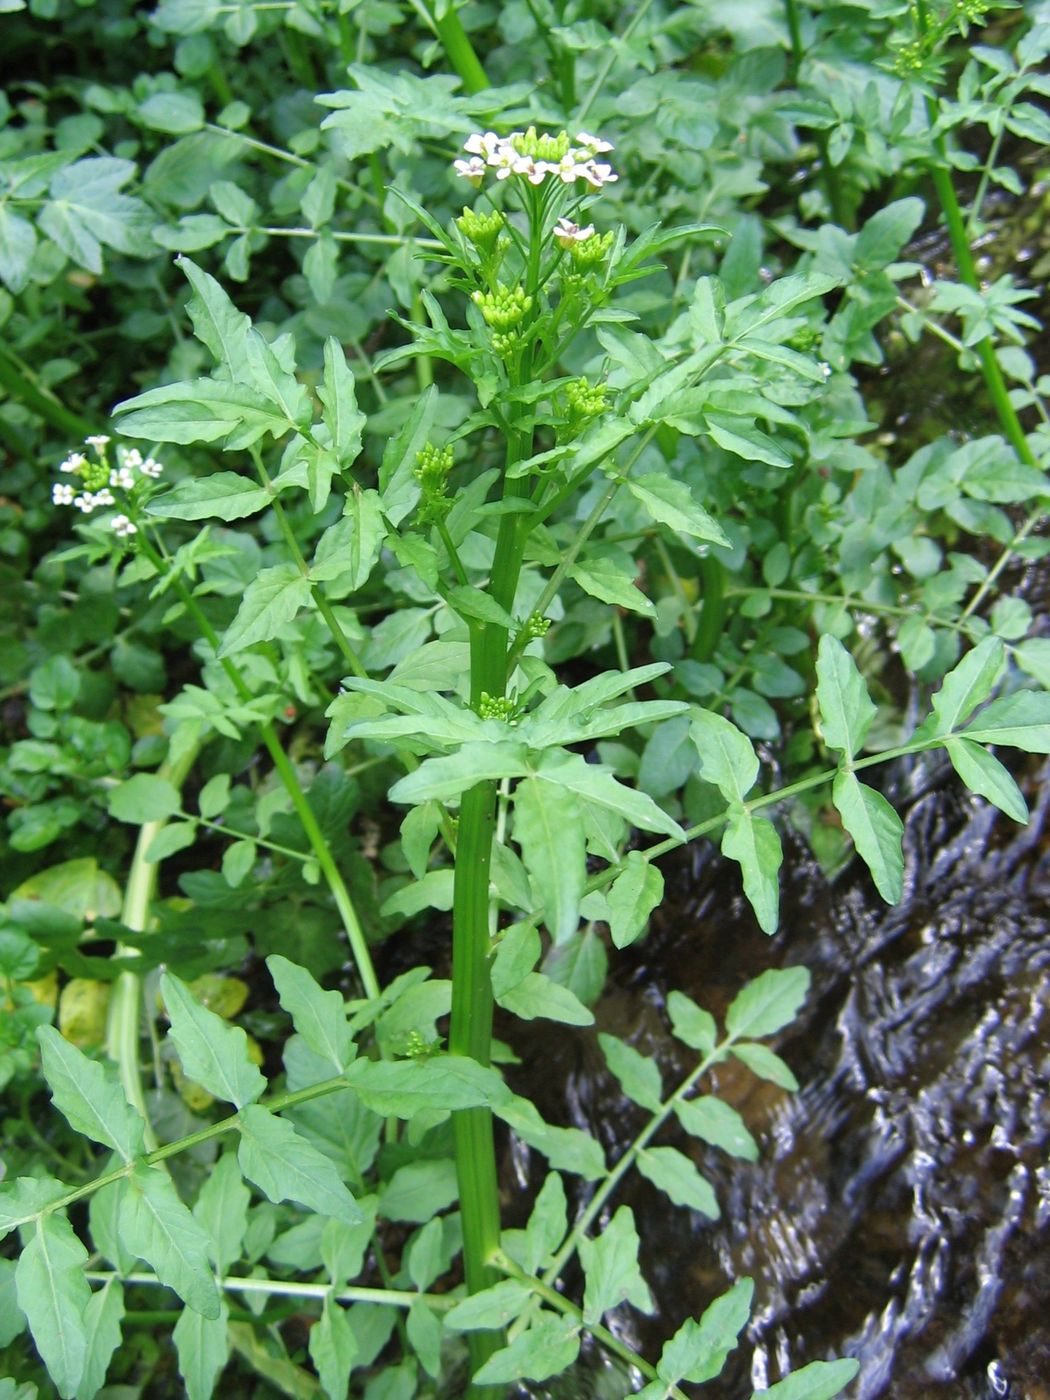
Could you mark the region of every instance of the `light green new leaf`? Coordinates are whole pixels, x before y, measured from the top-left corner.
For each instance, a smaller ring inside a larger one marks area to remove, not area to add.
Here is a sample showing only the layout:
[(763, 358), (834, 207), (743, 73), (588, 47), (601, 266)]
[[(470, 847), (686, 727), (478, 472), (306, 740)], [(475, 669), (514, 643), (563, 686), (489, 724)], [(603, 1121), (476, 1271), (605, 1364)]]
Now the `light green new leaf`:
[(243, 1110), (238, 1123), (241, 1139), (238, 1150), (238, 1161), (245, 1176), (262, 1190), (268, 1199), (275, 1203), (291, 1200), (319, 1213), (355, 1224), (361, 1219), (361, 1211), (341, 1179), (332, 1160), (299, 1135), (290, 1123), (254, 1103)]
[(216, 442), (229, 450), (246, 449), (268, 434), (277, 440), (299, 427), (278, 404), (258, 389), (247, 384), (215, 379), (202, 378), (158, 387), (119, 403), (112, 412), (120, 416), (119, 431), (126, 436), (180, 444)]
[(741, 803), (756, 781), (759, 770), (759, 762), (751, 742), (733, 723), (721, 715), (710, 711), (700, 711), (693, 717), (689, 732), (699, 754), (702, 778), (714, 784), (730, 803)]
[(754, 420), (739, 414), (709, 410), (704, 412), (704, 420), (707, 431), (714, 442), (726, 451), (746, 461), (755, 461), (786, 470), (792, 466), (792, 458), (783, 451), (774, 438), (757, 427)]
[(535, 1202), (525, 1230), (525, 1266), (528, 1272), (535, 1274), (547, 1264), (564, 1239), (568, 1228), (568, 1203), (562, 1179), (557, 1172), (551, 1171), (547, 1175)]
[(495, 599), (481, 589), (468, 585), (457, 585), (449, 590), (447, 600), (450, 606), (464, 619), (473, 619), (495, 626), (509, 629), (514, 626), (514, 619)]
[(451, 756), (426, 759), (417, 769), (394, 784), (389, 793), (391, 800), (411, 806), (431, 799), (443, 802), (458, 796), (477, 782), (508, 777), (529, 776), (525, 745), (506, 741), (493, 743), (474, 741), (463, 745)]
[(424, 1223), (454, 1203), (458, 1195), (455, 1164), (451, 1158), (437, 1158), (406, 1163), (399, 1168), (380, 1192), (378, 1210), (380, 1215), (390, 1220)]
[(527, 1284), (515, 1279), (507, 1279), (464, 1299), (445, 1314), (446, 1326), (453, 1331), (494, 1330), (503, 1328), (518, 1317), (533, 1295), (532, 1290)]
[(217, 1380), (227, 1363), (230, 1349), (228, 1327), (229, 1321), (228, 1306), (223, 1298), (217, 1318), (207, 1318), (190, 1308), (183, 1309), (172, 1333), (178, 1358), (179, 1371), (184, 1383), (188, 1400), (210, 1400)]
[(862, 745), (876, 713), (876, 708), (851, 656), (837, 639), (826, 632), (820, 639), (817, 664), (817, 696), (824, 739), (828, 747), (842, 751), (848, 759), (853, 757)]
[(765, 1045), (753, 1043), (733, 1044), (732, 1054), (748, 1066), (756, 1075), (790, 1091), (796, 1091), (799, 1086), (795, 1075), (782, 1058)]
[(833, 1400), (857, 1374), (860, 1368), (858, 1361), (851, 1359), (845, 1359), (832, 1362), (813, 1362), (767, 1389), (753, 1392), (749, 1400)]
[(87, 1347), (83, 1372), (76, 1393), (76, 1400), (92, 1400), (102, 1386), (112, 1357), (121, 1342), (121, 1323), (125, 1313), (123, 1288), (120, 1281), (110, 1276), (99, 1291), (93, 1292), (84, 1317)]
[(1021, 669), (1031, 676), (1045, 689), (1050, 689), (1050, 637), (1036, 637), (1023, 641), (1014, 648), (1014, 658)]
[(418, 1362), (429, 1376), (435, 1380), (440, 1374), (443, 1331), (442, 1319), (423, 1299), (415, 1299), (410, 1306), (406, 1320), (406, 1330), (409, 1343)]
[(14, 213), (6, 203), (0, 206), (0, 279), (15, 296), (28, 284), (30, 267), (37, 243), (35, 228), (29, 221)]
[(1018, 823), (1027, 824), (1029, 815), (1025, 799), (1013, 778), (1003, 764), (979, 744), (963, 737), (951, 737), (946, 741), (945, 746), (955, 771), (968, 788), (986, 799)]
[(643, 1107), (655, 1112), (662, 1106), (662, 1086), (659, 1068), (655, 1061), (644, 1056), (627, 1043), (612, 1035), (599, 1032), (599, 1043), (608, 1066), (617, 1079), (628, 1098)]
[(163, 495), (149, 502), (148, 514), (167, 519), (194, 520), (214, 518), (228, 522), (255, 514), (267, 506), (271, 500), (269, 494), (256, 484), (232, 472), (216, 472), (206, 477), (184, 479)]
[(545, 1155), (554, 1169), (573, 1172), (589, 1180), (595, 1180), (604, 1175), (606, 1170), (605, 1159), (600, 1145), (595, 1138), (580, 1129), (556, 1127), (545, 1123), (531, 1101), (508, 1094), (508, 1099), (494, 1106), (494, 1113), (510, 1126), (526, 1144)]
[(535, 765), (535, 775), (545, 781), (571, 790), (584, 800), (617, 813), (633, 825), (642, 829), (657, 831), (684, 841), (685, 834), (681, 827), (647, 795), (618, 782), (605, 766), (588, 763), (582, 754), (549, 748), (541, 754)]
[(476, 1373), (473, 1379), (477, 1384), (504, 1385), (520, 1379), (543, 1381), (566, 1370), (576, 1360), (580, 1346), (578, 1326), (571, 1318), (541, 1311), (532, 1325), (509, 1345), (496, 1352)]
[(719, 1376), (729, 1354), (737, 1346), (739, 1335), (749, 1320), (754, 1287), (752, 1279), (742, 1277), (729, 1291), (713, 1301), (704, 1312), (699, 1321), (688, 1319), (674, 1336), (664, 1346), (657, 1368), (660, 1377), (671, 1384), (684, 1380), (698, 1384)]
[(221, 1274), (228, 1273), (232, 1265), (240, 1259), (247, 1226), (251, 1192), (244, 1183), (234, 1152), (225, 1151), (205, 1178), (192, 1212), (209, 1237), (209, 1251), (216, 1269)]
[(657, 522), (701, 540), (729, 547), (729, 541), (715, 520), (694, 499), (688, 487), (684, 484), (658, 472), (637, 477), (627, 477), (623, 484)]
[(990, 696), (1002, 673), (1005, 662), (1005, 651), (1002, 641), (996, 637), (987, 637), (975, 647), (946, 675), (938, 692), (933, 698), (932, 707), (934, 716), (933, 733), (940, 735), (952, 733), (970, 716), (975, 708)]
[(310, 568), (310, 578), (314, 581), (325, 581), (338, 578), (349, 584), (349, 591), (359, 590), (368, 579), (381, 553), (385, 532), (379, 494), (371, 489), (363, 491), (356, 489), (346, 497), (343, 516), (325, 531), (318, 542)]
[(344, 1074), (348, 1084), (368, 1108), (379, 1115), (409, 1118), (420, 1112), (435, 1109), (456, 1111), (465, 1108), (495, 1105), (509, 1100), (511, 1095), (497, 1071), (464, 1056), (442, 1055), (422, 1060), (380, 1061), (358, 1058)]
[(809, 989), (810, 977), (808, 970), (802, 967), (792, 967), (784, 969), (769, 969), (747, 984), (731, 1003), (726, 1015), (726, 1028), (733, 1038), (760, 1038), (775, 1033), (794, 1019)]
[(573, 1025), (592, 1025), (594, 1020), (593, 1014), (570, 989), (554, 981), (543, 973), (530, 972), (497, 998), (501, 1007), (524, 1020), (543, 1018)]
[(321, 1318), (311, 1327), (309, 1337), (309, 1351), (318, 1373), (322, 1388), (330, 1400), (345, 1400), (348, 1393), (349, 1376), (359, 1350), (357, 1341), (343, 1306), (329, 1294), (324, 1301)]
[(216, 361), (226, 369), (231, 379), (244, 378), (248, 375), (246, 343), (251, 324), (249, 317), (237, 309), (218, 281), (187, 257), (179, 256), (175, 263), (186, 276), (194, 290), (186, 306), (197, 338), (206, 346)]
[(384, 514), (393, 526), (398, 526), (415, 506), (419, 498), (421, 487), (414, 475), (418, 454), (426, 444), (438, 410), (438, 394), (435, 386), (429, 385), (417, 399), (410, 415), (398, 432), (387, 441), (378, 476)]
[(979, 714), (965, 732), (967, 738), (981, 743), (1005, 745), (1033, 753), (1050, 753), (1050, 694), (1025, 690), (993, 701)]
[(579, 907), (586, 875), (585, 837), (579, 800), (570, 790), (529, 778), (519, 782), (514, 793), (514, 836), (520, 848), (523, 861), (539, 897), (543, 900), (544, 920), (555, 944), (565, 943), (578, 929), (580, 916)]
[(898, 903), (902, 895), (904, 862), (902, 845), (903, 823), (888, 801), (879, 793), (859, 781), (853, 772), (840, 770), (833, 783), (832, 800), (841, 817), (844, 826), (853, 839), (858, 853), (868, 866), (879, 893), (890, 904)]
[(698, 1006), (689, 997), (674, 989), (668, 996), (667, 1007), (674, 1035), (686, 1045), (707, 1055), (713, 1051), (717, 1042), (717, 1027), (713, 1016)]
[(306, 970), (275, 953), (265, 960), (277, 990), (281, 1005), (291, 1016), (296, 1029), (316, 1055), (328, 1061), (336, 1075), (341, 1074), (354, 1057), (356, 1052), (347, 1019), (344, 999), (338, 991), (324, 991)]
[(161, 993), (171, 1024), (170, 1034), (178, 1052), (186, 1076), (216, 1096), (241, 1108), (257, 1099), (266, 1089), (266, 1080), (250, 1059), (246, 1033), (238, 1026), (232, 1026), (196, 1001), (187, 986), (172, 974), (164, 972), (161, 979)]
[(615, 557), (599, 555), (574, 564), (569, 572), (571, 578), (587, 593), (603, 602), (654, 618), (656, 614), (656, 606), (637, 585), (638, 570), (633, 561), (625, 555), (626, 564), (621, 565)]
[(141, 825), (150, 822), (163, 821), (180, 810), (181, 803), (179, 793), (171, 783), (153, 774), (139, 773), (108, 791), (107, 805), (110, 815), (119, 820)]
[(91, 1060), (50, 1025), (38, 1028), (37, 1035), (41, 1050), (43, 1074), (51, 1091), (54, 1104), (76, 1131), (114, 1150), (128, 1163), (143, 1151), (145, 1125), (139, 1113), (127, 1102), (115, 1066)]
[(664, 882), (662, 872), (638, 850), (627, 854), (623, 868), (607, 891), (610, 936), (616, 948), (625, 948), (637, 940), (646, 930), (650, 914), (663, 900)]
[(723, 1150), (732, 1156), (750, 1161), (758, 1160), (757, 1144), (738, 1112), (722, 1100), (712, 1096), (705, 1096), (697, 1099), (678, 1101), (675, 1106), (675, 1112), (682, 1127), (687, 1133)]
[(579, 1253), (586, 1280), (583, 1307), (585, 1321), (590, 1324), (598, 1323), (606, 1312), (626, 1301), (644, 1313), (652, 1313), (654, 1306), (652, 1296), (638, 1266), (639, 1239), (630, 1207), (620, 1206), (598, 1238), (580, 1240)]
[(673, 1203), (698, 1212), (711, 1219), (719, 1219), (720, 1209), (712, 1186), (699, 1172), (689, 1157), (672, 1147), (650, 1147), (642, 1150), (637, 1157), (637, 1166), (640, 1173), (666, 1194)]
[(779, 870), (782, 859), (782, 846), (776, 829), (770, 821), (740, 809), (731, 815), (722, 838), (721, 847), (723, 855), (740, 863), (745, 894), (752, 906), (760, 927), (768, 934), (776, 933), (779, 914)]
[(311, 597), (310, 582), (294, 564), (288, 563), (261, 570), (247, 587), (236, 615), (226, 632), (219, 653), (219, 657), (227, 657), (255, 643), (272, 640), (286, 623), (293, 619)]
[(350, 369), (341, 346), (335, 337), (327, 337), (324, 348), (324, 376), (318, 394), (323, 406), (323, 420), (331, 435), (331, 445), (336, 453), (340, 468), (345, 470), (357, 459), (362, 447), (362, 432), (367, 419), (357, 406), (354, 375)]
[(121, 1242), (128, 1251), (144, 1260), (153, 1268), (159, 1279), (173, 1289), (189, 1307), (211, 1319), (219, 1315), (220, 1298), (208, 1260), (209, 1237), (178, 1196), (170, 1177), (162, 1169), (138, 1163), (127, 1179), (127, 1186), (122, 1198), (118, 1227)]
[(55, 1386), (64, 1400), (74, 1396), (83, 1376), (88, 1346), (86, 1314), (92, 1294), (84, 1273), (89, 1254), (63, 1214), (48, 1213), (38, 1219), (18, 1260), (15, 1277), (18, 1306), (24, 1314), (41, 1357)]

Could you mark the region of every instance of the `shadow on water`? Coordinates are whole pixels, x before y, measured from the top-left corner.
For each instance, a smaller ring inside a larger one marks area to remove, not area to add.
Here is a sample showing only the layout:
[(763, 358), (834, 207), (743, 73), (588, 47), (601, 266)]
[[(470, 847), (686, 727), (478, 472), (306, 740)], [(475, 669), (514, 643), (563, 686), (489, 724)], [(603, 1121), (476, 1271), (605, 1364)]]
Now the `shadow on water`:
[[(673, 1208), (636, 1174), (613, 1202), (632, 1205), (643, 1244), (642, 1265), (658, 1299), (658, 1323), (631, 1312), (624, 1336), (655, 1358), (662, 1338), (743, 1274), (756, 1279), (755, 1311), (749, 1333), (720, 1380), (694, 1392), (712, 1400), (737, 1400), (810, 1359), (855, 1355), (863, 1367), (849, 1394), (856, 1400), (1050, 1400), (1050, 863), (1046, 860), (1050, 772), (1035, 776), (1031, 790), (1044, 796), (1024, 830), (960, 791), (949, 772), (926, 764), (897, 770), (895, 802), (907, 811), (905, 896), (899, 907), (885, 908), (856, 863), (832, 885), (799, 845), (786, 852), (782, 933), (772, 941), (760, 934), (740, 896), (738, 878), (710, 846), (665, 867), (669, 893), (645, 942), (621, 957), (596, 1012), (598, 1028), (616, 1033), (659, 1062), (668, 1090), (690, 1065), (666, 1029), (665, 996), (678, 987), (720, 1014), (742, 984), (767, 967), (800, 963), (811, 969), (814, 985), (801, 1017), (777, 1045), (803, 1086), (795, 1096), (758, 1081), (736, 1063), (718, 1067), (715, 1088), (742, 1113), (762, 1146), (758, 1163), (732, 1162), (668, 1127), (659, 1140), (689, 1151), (717, 1189), (723, 1217), (715, 1224)], [(554, 1122), (569, 1117), (617, 1156), (645, 1120), (606, 1073), (593, 1033), (562, 1039), (534, 1029), (531, 1041), (515, 1033), (524, 1088)], [(598, 1366), (567, 1391), (538, 1388), (531, 1395), (622, 1396), (633, 1387)], [(530, 1164), (517, 1162), (522, 1186)]]

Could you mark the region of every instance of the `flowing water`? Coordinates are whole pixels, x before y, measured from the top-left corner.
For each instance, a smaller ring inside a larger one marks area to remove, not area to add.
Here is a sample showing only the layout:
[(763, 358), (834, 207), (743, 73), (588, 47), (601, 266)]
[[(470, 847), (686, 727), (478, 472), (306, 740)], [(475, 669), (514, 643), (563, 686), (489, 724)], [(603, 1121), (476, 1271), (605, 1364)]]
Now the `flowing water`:
[[(756, 932), (733, 872), (709, 846), (665, 868), (669, 895), (645, 942), (621, 957), (596, 1012), (598, 1027), (621, 1035), (660, 1063), (667, 1089), (689, 1068), (688, 1054), (666, 1033), (666, 994), (677, 986), (719, 1014), (743, 983), (767, 967), (801, 963), (813, 973), (812, 992), (800, 1019), (777, 1045), (803, 1085), (795, 1096), (758, 1081), (736, 1063), (718, 1067), (715, 1086), (744, 1116), (763, 1149), (757, 1164), (730, 1160), (666, 1127), (659, 1140), (689, 1151), (717, 1189), (723, 1217), (715, 1224), (674, 1208), (645, 1181), (633, 1178), (614, 1200), (632, 1205), (643, 1244), (642, 1265), (658, 1299), (658, 1324), (631, 1313), (624, 1336), (657, 1356), (661, 1339), (743, 1274), (757, 1281), (752, 1325), (721, 1379), (694, 1392), (712, 1400), (739, 1400), (805, 1361), (835, 1355), (856, 1355), (862, 1372), (848, 1394), (856, 1400), (1050, 1400), (1050, 869), (1045, 822), (1050, 773), (1032, 774), (1028, 791), (1043, 797), (1023, 830), (964, 793), (943, 766), (929, 762), (898, 771), (891, 797), (906, 814), (906, 897), (895, 909), (883, 906), (857, 863), (831, 884), (799, 844), (787, 851), (782, 929), (773, 941)], [(597, 1135), (613, 1157), (645, 1121), (608, 1076), (592, 1034), (565, 1038), (569, 1056), (552, 1065), (560, 1039), (539, 1031), (530, 1043), (515, 1034), (529, 1091), (553, 1121), (574, 1121)], [(621, 1396), (632, 1388), (612, 1370), (598, 1366), (554, 1395)]]

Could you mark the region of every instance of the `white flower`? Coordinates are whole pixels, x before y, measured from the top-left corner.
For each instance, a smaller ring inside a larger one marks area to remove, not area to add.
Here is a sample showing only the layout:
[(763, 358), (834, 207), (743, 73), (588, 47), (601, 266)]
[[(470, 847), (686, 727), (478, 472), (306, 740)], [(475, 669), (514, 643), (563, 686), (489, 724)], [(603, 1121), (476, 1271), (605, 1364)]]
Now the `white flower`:
[(76, 508), (80, 510), (85, 514), (90, 514), (94, 508), (95, 504), (94, 496), (90, 493), (75, 496), (72, 503)]
[(72, 505), (74, 497), (74, 490), (73, 486), (67, 483), (55, 482), (52, 488), (52, 496), (53, 504), (58, 505)]
[(85, 440), (85, 444), (93, 448), (97, 451), (101, 453), (102, 449), (110, 442), (109, 436), (103, 435), (89, 435)]
[(82, 453), (74, 451), (60, 464), (59, 470), (65, 473), (73, 473), (77, 472), (82, 468), (87, 465), (87, 459)]
[(123, 462), (125, 466), (131, 469), (140, 468), (142, 464), (143, 460), (141, 453), (137, 448), (125, 448), (123, 451)]
[(479, 156), (473, 156), (468, 160), (457, 159), (454, 163), (454, 167), (456, 174), (469, 180), (476, 184), (480, 184), (484, 176), (485, 170), (485, 163)]
[(142, 474), (155, 479), (159, 477), (163, 470), (163, 464), (157, 461), (151, 457), (147, 457), (145, 460), (139, 463), (139, 469)]
[(573, 243), (585, 241), (595, 234), (594, 226), (581, 227), (568, 218), (560, 217), (553, 231), (556, 241), (564, 248), (569, 248)]
[(576, 140), (595, 154), (601, 154), (614, 150), (613, 144), (585, 132), (579, 132), (576, 136)]
[(831, 377), (833, 372), (830, 364), (826, 362), (820, 362), (819, 367), (826, 382)]
[(119, 468), (109, 472), (109, 485), (123, 490), (129, 490), (133, 488), (135, 479), (132, 471), (127, 464), (127, 458), (124, 465)]
[(111, 522), (111, 526), (116, 534), (123, 538), (129, 537), (137, 533), (137, 526), (131, 521), (127, 515), (121, 514), (114, 517)]
[(595, 188), (601, 188), (603, 184), (614, 182), (618, 180), (618, 176), (607, 163), (601, 163), (589, 160), (586, 164), (578, 167), (578, 174)]
[(477, 133), (472, 134), (464, 144), (464, 148), (469, 154), (482, 157), (486, 160), (490, 160), (497, 149), (503, 144), (502, 140), (496, 133), (489, 131), (483, 134)]
[(116, 504), (115, 498), (106, 486), (94, 494), (94, 506), (111, 506)]

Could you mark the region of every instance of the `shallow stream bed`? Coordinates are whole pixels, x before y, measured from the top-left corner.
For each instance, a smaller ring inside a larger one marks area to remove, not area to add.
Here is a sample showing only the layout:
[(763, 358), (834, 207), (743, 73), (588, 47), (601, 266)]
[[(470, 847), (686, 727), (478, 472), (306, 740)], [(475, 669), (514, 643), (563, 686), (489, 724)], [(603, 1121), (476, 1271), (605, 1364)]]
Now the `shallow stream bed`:
[[(730, 1160), (667, 1128), (659, 1140), (691, 1152), (718, 1192), (723, 1218), (715, 1224), (673, 1208), (640, 1177), (618, 1196), (635, 1209), (646, 1272), (660, 1306), (655, 1325), (633, 1312), (630, 1337), (655, 1357), (662, 1339), (743, 1274), (757, 1281), (752, 1328), (720, 1380), (694, 1392), (712, 1400), (735, 1400), (779, 1378), (786, 1366), (833, 1355), (856, 1355), (863, 1366), (851, 1400), (1050, 1400), (1050, 867), (1046, 818), (1050, 797), (1047, 771), (1031, 773), (1032, 821), (1024, 830), (960, 791), (949, 770), (929, 763), (896, 773), (895, 805), (907, 814), (905, 898), (897, 908), (883, 907), (857, 862), (831, 885), (798, 841), (787, 845), (781, 932), (772, 941), (757, 932), (732, 871), (709, 846), (666, 866), (668, 897), (644, 942), (619, 959), (596, 1013), (598, 1028), (620, 1034), (660, 1063), (668, 1087), (689, 1067), (662, 1011), (667, 992), (678, 986), (719, 1014), (743, 983), (767, 967), (803, 963), (814, 975), (809, 1003), (777, 1047), (801, 1080), (797, 1096), (760, 1082), (735, 1063), (718, 1068), (715, 1088), (741, 1111), (763, 1149), (757, 1164)], [(524, 1060), (520, 1085), (553, 1121), (572, 1121), (594, 1132), (614, 1157), (643, 1122), (606, 1071), (592, 1033), (562, 1038), (538, 1030), (513, 1039)], [(599, 1367), (571, 1393), (622, 1397), (624, 1380)]]

